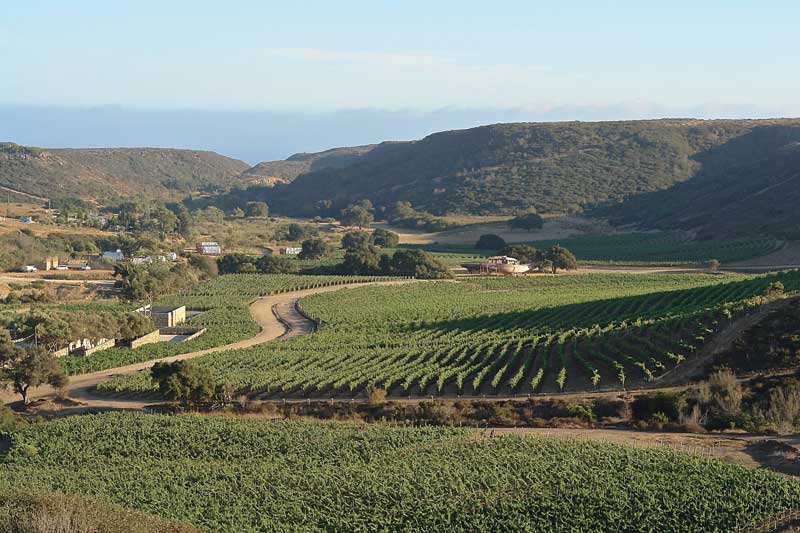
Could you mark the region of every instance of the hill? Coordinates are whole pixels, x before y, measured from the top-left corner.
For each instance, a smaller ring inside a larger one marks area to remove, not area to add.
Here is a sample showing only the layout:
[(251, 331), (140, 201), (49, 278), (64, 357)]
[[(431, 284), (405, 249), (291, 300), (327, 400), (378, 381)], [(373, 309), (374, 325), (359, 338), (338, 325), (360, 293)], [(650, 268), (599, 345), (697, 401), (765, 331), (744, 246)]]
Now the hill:
[(188, 150), (152, 148), (45, 149), (18, 145), (13, 143), (0, 143), (0, 185), (29, 194), (51, 198), (76, 197), (92, 200), (111, 201), (124, 198), (162, 199), (183, 197), (190, 192), (223, 188), (240, 180), (239, 175), (249, 167), (246, 163), (211, 152)]
[(694, 231), (699, 238), (725, 238), (751, 234), (766, 234), (793, 240), (800, 238), (800, 214), (797, 209), (800, 199), (800, 124), (758, 127), (697, 157), (701, 167), (692, 179), (665, 190), (633, 197), (619, 205), (599, 210), (598, 214), (610, 216), (613, 221), (621, 224), (634, 223), (647, 228), (674, 228)]
[[(330, 167), (301, 174), (290, 184), (275, 191), (271, 202), (274, 208), (293, 214), (312, 215), (319, 200), (332, 200), (336, 209), (361, 198), (368, 198), (378, 205), (390, 205), (399, 200), (409, 201), (418, 209), (438, 214), (458, 213), (481, 214), (510, 213), (520, 209), (534, 208), (541, 212), (577, 212), (595, 204), (617, 203), (629, 197), (669, 188), (698, 174), (706, 163), (724, 165), (729, 157), (743, 159), (759, 155), (761, 147), (750, 134), (755, 129), (781, 128), (800, 124), (799, 120), (721, 120), (666, 119), (660, 120), (584, 123), (579, 122), (499, 124), (433, 134), (419, 141), (403, 143), (382, 143), (343, 168)], [(715, 150), (737, 139), (738, 156), (732, 149)]]
[(300, 175), (329, 168), (338, 169), (348, 166), (356, 162), (365, 154), (372, 150), (376, 145), (364, 145), (362, 146), (335, 148), (320, 152), (312, 153), (297, 153), (284, 160), (262, 162), (247, 170), (242, 174), (244, 179), (266, 184), (285, 183), (291, 182)]

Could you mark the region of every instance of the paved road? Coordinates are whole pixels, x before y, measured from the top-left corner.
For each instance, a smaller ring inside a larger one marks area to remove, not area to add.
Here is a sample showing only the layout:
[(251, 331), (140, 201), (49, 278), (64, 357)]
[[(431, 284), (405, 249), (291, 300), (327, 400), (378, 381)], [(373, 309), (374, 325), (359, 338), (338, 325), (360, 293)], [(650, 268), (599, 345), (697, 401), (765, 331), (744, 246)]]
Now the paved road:
[[(187, 353), (70, 377), (67, 393), (70, 398), (77, 400), (91, 408), (114, 408), (141, 409), (156, 402), (121, 398), (108, 399), (98, 397), (92, 394), (93, 387), (102, 382), (118, 376), (132, 374), (139, 371), (148, 369), (157, 362), (171, 362), (190, 359), (211, 353), (243, 349), (275, 340), (283, 340), (309, 333), (314, 330), (315, 324), (304, 317), (297, 310), (298, 299), (315, 294), (361, 287), (368, 285), (387, 285), (414, 282), (416, 280), (399, 280), (393, 281), (361, 283), (317, 288), (264, 297), (257, 300), (250, 305), (250, 312), (254, 320), (261, 328), (258, 334), (251, 338), (224, 345), (195, 352)], [(54, 395), (54, 390), (48, 386), (42, 386), (31, 391), (29, 395), (30, 400)], [(7, 402), (20, 399), (7, 392), (2, 392), (0, 399)]]

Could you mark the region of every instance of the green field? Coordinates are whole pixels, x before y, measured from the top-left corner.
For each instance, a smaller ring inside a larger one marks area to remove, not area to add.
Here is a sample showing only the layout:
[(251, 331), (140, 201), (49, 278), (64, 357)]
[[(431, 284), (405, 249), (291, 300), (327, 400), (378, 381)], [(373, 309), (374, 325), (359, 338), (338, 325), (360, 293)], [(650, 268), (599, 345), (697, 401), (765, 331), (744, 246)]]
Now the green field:
[(645, 450), (584, 441), (528, 437), (474, 438), (468, 430), (299, 422), (280, 422), (112, 413), (76, 417), (38, 424), (15, 434), (13, 447), (0, 462), (0, 485), (35, 487), (101, 497), (126, 506), (219, 532), (298, 531), (729, 531), (751, 525), (768, 516), (800, 506), (800, 484), (783, 476), (660, 449)]
[[(539, 249), (547, 249), (557, 244), (567, 248), (574, 253), (582, 264), (605, 264), (678, 265), (701, 264), (713, 259), (726, 263), (745, 260), (765, 255), (780, 247), (781, 241), (770, 238), (752, 238), (729, 240), (693, 241), (676, 232), (656, 232), (654, 233), (636, 233), (613, 235), (593, 235), (551, 240), (535, 241), (528, 243)], [(470, 245), (434, 245), (420, 246), (440, 254), (467, 254), (488, 255), (489, 252), (482, 254)]]
[[(742, 301), (763, 294), (770, 282), (781, 281), (788, 290), (800, 290), (800, 271), (767, 276), (600, 274), (518, 278), (475, 278), (458, 282), (430, 282), (396, 286), (370, 287), (310, 296), (300, 302), (304, 310), (323, 324), (317, 333), (280, 343), (270, 343), (239, 351), (202, 356), (195, 363), (210, 368), (217, 379), (258, 398), (356, 396), (373, 386), (386, 389), (392, 395), (521, 394), (643, 385), (693, 356), (713, 334), (743, 310), (761, 301)], [(114, 391), (142, 391), (155, 389), (146, 373), (105, 382), (99, 388)]]
[[(258, 275), (251, 273), (221, 276), (190, 291), (167, 296), (157, 301), (156, 305), (185, 305), (188, 309), (203, 310), (201, 314), (188, 319), (186, 326), (206, 328), (206, 333), (194, 340), (182, 343), (164, 343), (150, 344), (136, 349), (114, 348), (94, 353), (89, 357), (64, 357), (58, 361), (68, 374), (86, 373), (178, 354), (196, 351), (227, 344), (258, 334), (259, 327), (252, 319), (248, 307), (250, 303), (260, 297), (284, 292), (316, 287), (375, 280), (380, 278), (345, 276)], [(96, 304), (92, 303), (77, 307), (91, 310)], [(133, 306), (127, 305), (125, 309), (130, 310)]]

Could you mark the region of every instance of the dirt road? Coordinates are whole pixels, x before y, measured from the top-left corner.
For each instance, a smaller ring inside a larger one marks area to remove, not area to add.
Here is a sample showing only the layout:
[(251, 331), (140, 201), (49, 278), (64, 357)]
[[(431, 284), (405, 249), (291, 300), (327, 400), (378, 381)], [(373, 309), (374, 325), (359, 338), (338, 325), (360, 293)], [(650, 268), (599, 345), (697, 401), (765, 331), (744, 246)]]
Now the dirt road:
[[(102, 382), (118, 376), (125, 375), (148, 369), (157, 362), (171, 362), (190, 359), (211, 353), (243, 349), (278, 339), (287, 339), (311, 332), (315, 325), (298, 312), (297, 303), (299, 299), (315, 294), (361, 287), (368, 285), (388, 285), (415, 282), (416, 280), (391, 281), (362, 283), (316, 288), (260, 298), (251, 304), (250, 312), (254, 320), (261, 328), (258, 334), (253, 337), (229, 344), (195, 352), (187, 353), (70, 377), (67, 393), (69, 397), (82, 403), (84, 408), (141, 409), (155, 402), (132, 399), (103, 399), (92, 394), (93, 387)], [(42, 386), (31, 391), (28, 397), (32, 400), (53, 395), (55, 391), (50, 386)], [(20, 399), (8, 392), (1, 392), (0, 399), (7, 402)]]

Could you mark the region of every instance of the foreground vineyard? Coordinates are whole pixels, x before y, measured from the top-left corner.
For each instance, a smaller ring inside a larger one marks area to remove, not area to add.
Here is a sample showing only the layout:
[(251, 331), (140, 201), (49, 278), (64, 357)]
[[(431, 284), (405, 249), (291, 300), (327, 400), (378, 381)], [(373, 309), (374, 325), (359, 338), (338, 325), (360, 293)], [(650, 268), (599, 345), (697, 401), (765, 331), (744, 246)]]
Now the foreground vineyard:
[(81, 416), (37, 425), (14, 435), (14, 445), (0, 465), (0, 485), (35, 487), (97, 496), (140, 510), (220, 532), (291, 531), (728, 531), (747, 526), (775, 513), (800, 506), (800, 484), (778, 475), (662, 450), (643, 450), (590, 442), (537, 438), (474, 439), (467, 431), (452, 429), (249, 421), (213, 418), (107, 414)]
[[(318, 295), (301, 300), (306, 312), (322, 321), (320, 332), (284, 343), (273, 343), (235, 352), (214, 354), (197, 359), (198, 364), (210, 368), (219, 380), (258, 397), (321, 397), (359, 394), (371, 386), (387, 389), (391, 395), (507, 394), (622, 387), (647, 383), (695, 355), (708, 339), (737, 316), (762, 302), (759, 298), (773, 282), (781, 281), (788, 290), (800, 290), (800, 272), (767, 276), (655, 275), (596, 274), (576, 276), (519, 278), (477, 278), (465, 282), (367, 288)], [(141, 391), (155, 388), (146, 373), (101, 384), (100, 388), (115, 391)]]
[(311, 288), (389, 279), (385, 278), (352, 276), (315, 276), (237, 274), (219, 277), (190, 291), (167, 296), (158, 301), (156, 305), (184, 305), (188, 308), (203, 312), (187, 320), (187, 326), (207, 329), (206, 333), (194, 340), (183, 343), (169, 343), (151, 344), (137, 349), (115, 348), (98, 352), (89, 357), (70, 357), (61, 359), (60, 363), (68, 374), (77, 374), (106, 369), (168, 356), (191, 352), (232, 343), (255, 335), (259, 329), (249, 313), (248, 305), (259, 297)]

